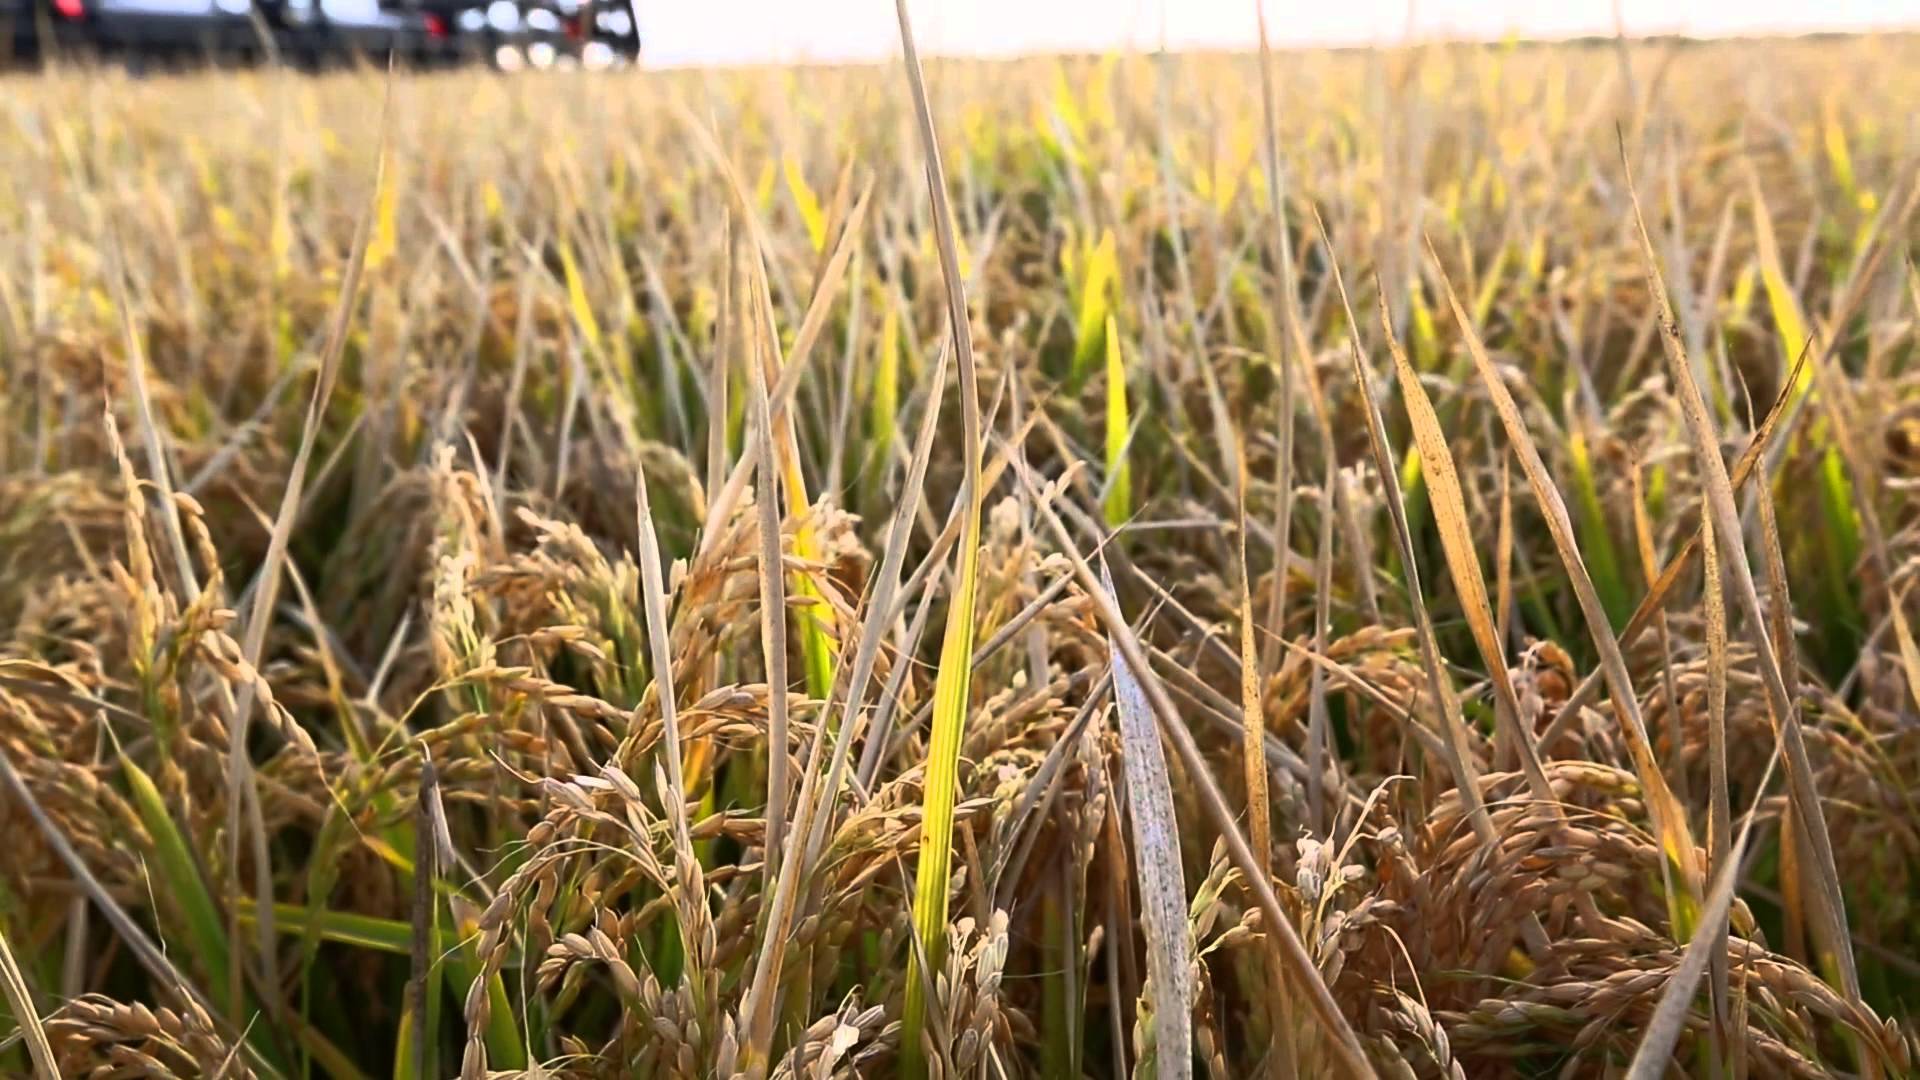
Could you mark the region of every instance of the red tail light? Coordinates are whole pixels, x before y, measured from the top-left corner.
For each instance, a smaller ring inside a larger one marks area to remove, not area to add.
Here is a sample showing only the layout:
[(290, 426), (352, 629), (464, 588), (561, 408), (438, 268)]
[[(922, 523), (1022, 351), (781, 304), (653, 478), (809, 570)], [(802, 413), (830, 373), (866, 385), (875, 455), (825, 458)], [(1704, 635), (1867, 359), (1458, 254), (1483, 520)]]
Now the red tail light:
[(69, 20), (78, 20), (85, 16), (84, 0), (54, 0), (54, 6), (57, 13), (62, 17)]
[[(425, 17), (425, 26), (429, 37), (435, 39), (446, 38), (448, 31), (447, 24), (442, 16), (429, 12)], [(67, 2), (78, 2), (78, 0), (67, 0)]]

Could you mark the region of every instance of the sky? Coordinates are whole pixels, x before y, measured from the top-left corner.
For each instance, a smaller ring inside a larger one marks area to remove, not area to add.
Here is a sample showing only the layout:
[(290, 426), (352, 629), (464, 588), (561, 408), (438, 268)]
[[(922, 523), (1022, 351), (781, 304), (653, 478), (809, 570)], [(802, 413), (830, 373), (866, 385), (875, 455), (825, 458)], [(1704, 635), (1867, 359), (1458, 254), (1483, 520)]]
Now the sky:
[[(1255, 40), (1254, 0), (909, 0), (917, 42), (929, 54), (1004, 56), (1040, 52), (1157, 48), (1162, 35), (1172, 48), (1249, 48)], [(898, 55), (893, 0), (637, 0), (647, 64), (658, 67), (765, 63), (875, 61)], [(1700, 36), (1838, 29), (1920, 28), (1919, 0), (1617, 0), (1628, 34), (1683, 33)], [(1613, 32), (1615, 0), (1413, 0), (1413, 31), (1417, 36), (1498, 39), (1512, 33), (1537, 39)], [(1409, 0), (1265, 0), (1269, 32), (1277, 45), (1359, 45), (1402, 41), (1408, 29)]]

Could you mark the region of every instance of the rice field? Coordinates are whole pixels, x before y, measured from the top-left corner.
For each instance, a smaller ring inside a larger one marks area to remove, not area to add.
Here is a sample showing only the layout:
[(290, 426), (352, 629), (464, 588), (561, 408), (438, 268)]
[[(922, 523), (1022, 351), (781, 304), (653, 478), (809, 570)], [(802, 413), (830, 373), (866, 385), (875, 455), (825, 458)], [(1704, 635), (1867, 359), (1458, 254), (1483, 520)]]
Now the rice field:
[(203, 72), (143, 80), (77, 66), (0, 78), (0, 967), (0, 1072), (25, 1076), (1899, 1077), (1915, 1071), (1920, 1000), (1920, 602), (1920, 37), (1427, 46), (1375, 51), (1060, 58), (678, 73)]

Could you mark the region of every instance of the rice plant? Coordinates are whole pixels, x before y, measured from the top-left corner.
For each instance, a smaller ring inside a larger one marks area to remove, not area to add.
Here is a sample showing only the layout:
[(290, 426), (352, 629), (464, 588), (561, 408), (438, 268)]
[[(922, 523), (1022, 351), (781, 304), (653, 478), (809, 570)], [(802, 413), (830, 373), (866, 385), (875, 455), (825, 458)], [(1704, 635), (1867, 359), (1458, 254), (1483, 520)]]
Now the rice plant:
[(1373, 51), (1043, 58), (687, 73), (206, 71), (141, 80), (76, 64), (0, 78), (0, 806), (14, 848), (0, 869), (0, 1073), (39, 1076), (1809, 1076), (1911, 1075), (1920, 1033), (1920, 497), (1920, 38), (1407, 46)]

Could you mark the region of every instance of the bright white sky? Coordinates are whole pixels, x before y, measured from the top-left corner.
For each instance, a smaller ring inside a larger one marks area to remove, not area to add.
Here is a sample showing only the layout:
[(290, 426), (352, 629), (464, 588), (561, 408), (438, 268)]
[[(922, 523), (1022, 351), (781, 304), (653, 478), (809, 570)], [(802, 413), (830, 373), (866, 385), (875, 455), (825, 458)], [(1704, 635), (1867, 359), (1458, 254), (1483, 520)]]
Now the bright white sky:
[[(1166, 42), (1174, 48), (1250, 46), (1255, 37), (1253, 0), (909, 0), (919, 44), (925, 53), (992, 55), (1068, 51), (1098, 52), (1118, 48), (1151, 49), (1160, 43), (1163, 18)], [(893, 0), (637, 0), (647, 64), (659, 66), (885, 59), (898, 53)], [(1698, 36), (1920, 26), (1919, 0), (1620, 0), (1621, 15), (1629, 34), (1683, 32)], [(1413, 0), (1414, 30), (1418, 35), (1498, 39), (1511, 31), (1527, 37), (1558, 37), (1614, 31), (1614, 0)], [(1408, 0), (1265, 0), (1270, 32), (1278, 45), (1366, 44), (1399, 41), (1407, 30)]]

